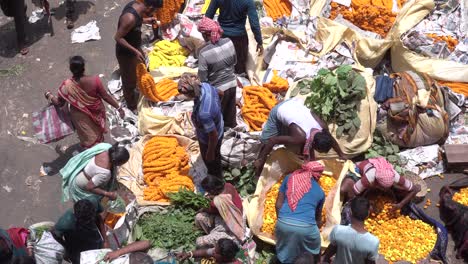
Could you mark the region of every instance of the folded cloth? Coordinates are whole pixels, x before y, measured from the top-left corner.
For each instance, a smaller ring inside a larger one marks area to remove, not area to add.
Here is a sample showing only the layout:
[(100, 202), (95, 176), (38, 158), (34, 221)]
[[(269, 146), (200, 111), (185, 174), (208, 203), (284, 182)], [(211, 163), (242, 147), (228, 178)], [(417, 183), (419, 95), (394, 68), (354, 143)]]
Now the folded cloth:
[(394, 79), (384, 75), (380, 75), (382, 76), (377, 76), (376, 81), (376, 91), (374, 97), (375, 101), (379, 103), (385, 102), (388, 98), (393, 98), (393, 91)]

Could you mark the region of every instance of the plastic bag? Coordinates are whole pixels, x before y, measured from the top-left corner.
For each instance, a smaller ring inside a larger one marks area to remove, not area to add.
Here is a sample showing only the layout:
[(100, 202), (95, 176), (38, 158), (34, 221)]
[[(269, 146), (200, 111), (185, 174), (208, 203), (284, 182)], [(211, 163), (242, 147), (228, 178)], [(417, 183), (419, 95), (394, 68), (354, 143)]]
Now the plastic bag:
[(35, 258), (37, 264), (60, 264), (62, 263), (65, 250), (62, 245), (55, 240), (50, 232), (46, 231), (42, 235), (41, 239), (37, 242), (34, 248), (34, 252)]
[(235, 168), (241, 167), (246, 164), (254, 161), (260, 148), (260, 141), (252, 136), (246, 133), (241, 132), (231, 129), (230, 129), (224, 134), (224, 139), (221, 146), (221, 154), (222, 164), (225, 166), (237, 167)]
[(36, 138), (42, 143), (48, 143), (62, 138), (73, 133), (74, 131), (72, 123), (69, 116), (68, 112), (64, 112), (62, 108), (51, 105), (45, 108), (38, 112), (33, 112), (32, 117), (33, 127), (36, 134)]

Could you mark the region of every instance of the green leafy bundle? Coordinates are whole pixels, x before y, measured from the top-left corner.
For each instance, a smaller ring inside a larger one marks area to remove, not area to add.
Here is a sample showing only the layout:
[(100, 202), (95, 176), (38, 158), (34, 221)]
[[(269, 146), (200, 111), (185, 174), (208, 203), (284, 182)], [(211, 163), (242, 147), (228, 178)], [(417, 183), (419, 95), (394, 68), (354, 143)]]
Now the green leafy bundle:
[(367, 159), (379, 157), (383, 157), (387, 159), (389, 163), (391, 163), (396, 171), (400, 174), (404, 173), (403, 165), (404, 167), (404, 162), (398, 154), (400, 150), (398, 146), (393, 144), (385, 139), (377, 129), (373, 136), (373, 142), (371, 146), (365, 155), (366, 160)]
[(228, 182), (234, 185), (239, 192), (240, 196), (245, 197), (254, 193), (255, 191), (257, 182), (254, 178), (255, 169), (251, 165), (246, 167), (238, 168), (232, 168), (224, 171), (224, 179)]
[(185, 250), (191, 250), (195, 248), (195, 242), (198, 237), (203, 235), (202, 231), (195, 227), (194, 218), (196, 211), (191, 209), (186, 209), (182, 210), (172, 208), (171, 207), (167, 213), (146, 213), (140, 218), (135, 227), (134, 234), (136, 240), (147, 240), (151, 241), (152, 247), (162, 248), (168, 250), (173, 250), (178, 249)]
[(305, 105), (322, 118), (327, 123), (332, 122), (336, 123), (337, 127), (336, 134), (339, 139), (344, 134), (348, 134), (352, 139), (360, 128), (361, 122), (357, 110), (361, 100), (365, 98), (366, 94), (366, 81), (361, 75), (354, 71), (350, 65), (342, 65), (334, 72), (327, 69), (320, 69), (317, 76), (311, 80), (304, 80), (298, 83), (298, 88), (301, 94), (309, 94), (305, 101)]
[(185, 208), (192, 209), (196, 211), (197, 211), (203, 208), (208, 208), (210, 203), (208, 199), (203, 196), (185, 188), (181, 188), (178, 192), (168, 194), (168, 196), (172, 204), (178, 208)]

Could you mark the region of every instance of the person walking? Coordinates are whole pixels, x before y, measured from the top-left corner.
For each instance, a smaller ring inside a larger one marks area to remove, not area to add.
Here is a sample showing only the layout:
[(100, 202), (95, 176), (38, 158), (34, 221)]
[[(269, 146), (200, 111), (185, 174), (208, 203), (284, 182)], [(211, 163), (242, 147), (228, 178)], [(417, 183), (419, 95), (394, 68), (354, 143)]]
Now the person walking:
[(25, 31), (26, 19), (26, 6), (24, 0), (0, 0), (0, 6), (3, 12), (6, 16), (14, 18), (15, 27), (17, 38), (17, 44), (18, 50), (22, 55), (26, 55), (30, 50), (26, 47), (26, 35)]
[(260, 56), (263, 52), (263, 43), (260, 25), (258, 15), (254, 1), (255, 0), (212, 0), (206, 12), (205, 16), (211, 19), (213, 19), (218, 9), (219, 11), (218, 21), (224, 31), (223, 36), (229, 38), (233, 43), (235, 48), (237, 59), (237, 63), (235, 67), (235, 74), (247, 74), (246, 69), (246, 64), (249, 51), (249, 42), (245, 24), (248, 16), (251, 28), (257, 43), (257, 51)]
[(200, 147), (200, 153), (205, 164), (208, 170), (208, 174), (221, 178), (222, 178), (221, 153), (220, 152), (221, 145), (224, 133), (224, 123), (220, 105), (218, 91), (214, 87), (209, 84), (204, 82), (200, 82), (198, 76), (190, 73), (184, 73), (181, 77), (178, 83), (178, 92), (188, 97), (194, 98), (194, 105), (192, 115), (192, 119), (196, 132)]
[(212, 20), (204, 16), (198, 24), (198, 29), (202, 34), (207, 44), (200, 50), (198, 58), (198, 75), (201, 82), (207, 82), (216, 87), (220, 94), (221, 98), (221, 110), (223, 114), (224, 126), (228, 128), (233, 128), (237, 126), (236, 117), (236, 94), (237, 82), (234, 70), (237, 60), (235, 49), (232, 41), (228, 38), (221, 38), (223, 31), (218, 22)]
[(133, 1), (125, 6), (119, 19), (117, 31), (114, 37), (116, 44), (116, 56), (119, 65), (122, 82), (122, 86), (125, 100), (128, 108), (132, 111), (136, 110), (137, 105), (136, 86), (136, 67), (138, 62), (145, 62), (145, 55), (141, 48), (142, 41), (141, 32), (142, 23), (153, 24), (158, 22), (153, 16), (153, 14), (157, 8), (161, 8), (164, 0), (145, 0), (141, 2)]
[(77, 132), (81, 146), (86, 149), (104, 141), (104, 135), (107, 131), (106, 124), (106, 110), (102, 100), (104, 100), (118, 110), (121, 117), (125, 114), (123, 110), (112, 96), (108, 94), (98, 76), (91, 76), (85, 75), (85, 60), (80, 56), (72, 56), (69, 61), (69, 68), (73, 75), (71, 78), (65, 80), (60, 87), (58, 92), (58, 96), (54, 96), (49, 90), (45, 94), (46, 99), (52, 104), (58, 106), (64, 106), (67, 102), (70, 107), (70, 114), (73, 125)]
[(331, 232), (329, 237), (330, 243), (329, 247), (326, 249), (322, 257), (322, 263), (331, 263), (332, 256), (336, 255), (333, 263), (352, 264), (371, 264), (376, 263), (379, 255), (378, 251), (379, 245), (379, 239), (366, 230), (364, 222), (369, 215), (370, 205), (369, 200), (363, 197), (359, 197), (351, 201), (351, 224), (346, 226), (342, 225), (336, 225)]

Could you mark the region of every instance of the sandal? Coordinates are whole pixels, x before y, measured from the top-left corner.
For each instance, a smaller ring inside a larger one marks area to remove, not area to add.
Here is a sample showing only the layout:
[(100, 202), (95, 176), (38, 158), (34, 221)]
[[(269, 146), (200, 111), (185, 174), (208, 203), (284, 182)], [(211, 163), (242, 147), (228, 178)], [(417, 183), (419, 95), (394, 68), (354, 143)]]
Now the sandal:
[(74, 22), (70, 19), (67, 18), (66, 21), (67, 29), (71, 29), (74, 28)]
[(20, 50), (20, 54), (23, 55), (27, 55), (29, 51), (29, 49), (27, 48), (23, 48)]

